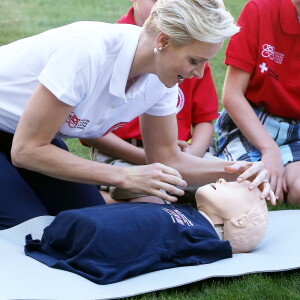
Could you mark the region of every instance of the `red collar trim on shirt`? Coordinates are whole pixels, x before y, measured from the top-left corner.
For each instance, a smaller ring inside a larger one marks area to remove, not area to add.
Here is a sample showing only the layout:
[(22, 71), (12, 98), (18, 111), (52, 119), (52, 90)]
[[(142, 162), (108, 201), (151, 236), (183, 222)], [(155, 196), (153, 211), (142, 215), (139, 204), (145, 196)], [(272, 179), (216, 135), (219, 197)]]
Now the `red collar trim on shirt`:
[(125, 24), (129, 24), (136, 25), (136, 23), (134, 19), (134, 8), (135, 7), (131, 6), (128, 11), (127, 14), (123, 15), (119, 20), (117, 23)]
[(281, 0), (280, 7), (280, 17), (281, 25), (284, 31), (289, 34), (300, 34), (300, 25), (298, 21), (298, 18), (295, 6), (294, 5), (291, 0)]

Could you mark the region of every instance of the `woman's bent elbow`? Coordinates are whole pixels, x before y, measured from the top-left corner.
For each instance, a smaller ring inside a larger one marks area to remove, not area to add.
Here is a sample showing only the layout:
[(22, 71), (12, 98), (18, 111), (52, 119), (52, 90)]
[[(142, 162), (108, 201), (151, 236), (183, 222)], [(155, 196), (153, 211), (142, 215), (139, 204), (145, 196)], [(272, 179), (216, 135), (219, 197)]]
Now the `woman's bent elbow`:
[(20, 168), (25, 168), (26, 155), (26, 151), (22, 150), (22, 148), (16, 146), (12, 146), (11, 153), (11, 161), (14, 166)]

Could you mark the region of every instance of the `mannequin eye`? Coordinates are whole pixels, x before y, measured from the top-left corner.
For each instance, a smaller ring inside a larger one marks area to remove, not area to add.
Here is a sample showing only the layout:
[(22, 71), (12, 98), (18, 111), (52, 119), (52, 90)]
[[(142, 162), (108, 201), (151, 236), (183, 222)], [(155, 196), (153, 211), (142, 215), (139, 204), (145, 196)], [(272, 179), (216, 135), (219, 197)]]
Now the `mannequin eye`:
[(212, 185), (210, 186), (216, 190), (216, 185), (213, 183), (209, 184)]

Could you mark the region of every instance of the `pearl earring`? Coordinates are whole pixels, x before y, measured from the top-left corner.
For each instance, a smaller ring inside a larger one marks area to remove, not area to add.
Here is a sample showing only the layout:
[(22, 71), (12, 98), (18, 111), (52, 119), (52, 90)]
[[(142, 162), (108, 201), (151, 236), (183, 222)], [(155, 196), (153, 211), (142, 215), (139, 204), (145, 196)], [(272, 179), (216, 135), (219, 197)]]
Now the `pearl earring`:
[(154, 53), (156, 54), (160, 53), (163, 49), (162, 47), (156, 48), (156, 46), (153, 50)]

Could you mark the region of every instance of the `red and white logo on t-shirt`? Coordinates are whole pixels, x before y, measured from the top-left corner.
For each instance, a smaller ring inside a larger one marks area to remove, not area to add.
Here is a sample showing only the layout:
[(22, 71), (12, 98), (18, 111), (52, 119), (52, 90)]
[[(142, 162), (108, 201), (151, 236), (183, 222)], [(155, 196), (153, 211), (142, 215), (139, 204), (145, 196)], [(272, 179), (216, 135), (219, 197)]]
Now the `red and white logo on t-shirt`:
[(113, 131), (121, 127), (125, 126), (128, 122), (120, 122), (114, 125), (106, 131), (103, 135), (104, 136)]
[(68, 127), (73, 128), (84, 130), (87, 125), (90, 121), (87, 119), (82, 119), (78, 118), (76, 114), (73, 112), (71, 112), (66, 121), (66, 122), (68, 125)]
[(282, 64), (284, 58), (284, 54), (280, 53), (276, 51), (275, 52), (275, 47), (271, 45), (267, 44), (263, 44), (262, 47), (262, 51), (261, 55), (265, 58), (268, 58), (279, 64)]
[(185, 100), (184, 94), (180, 88), (179, 86), (178, 88), (178, 99), (176, 109), (176, 114), (178, 114), (181, 110), (183, 107), (184, 106)]

